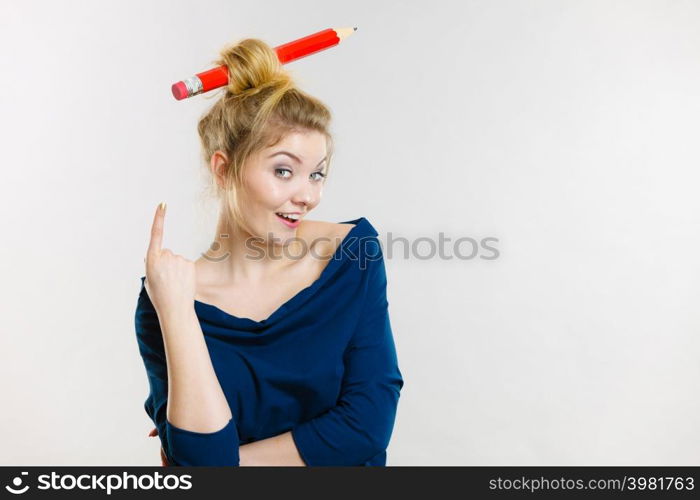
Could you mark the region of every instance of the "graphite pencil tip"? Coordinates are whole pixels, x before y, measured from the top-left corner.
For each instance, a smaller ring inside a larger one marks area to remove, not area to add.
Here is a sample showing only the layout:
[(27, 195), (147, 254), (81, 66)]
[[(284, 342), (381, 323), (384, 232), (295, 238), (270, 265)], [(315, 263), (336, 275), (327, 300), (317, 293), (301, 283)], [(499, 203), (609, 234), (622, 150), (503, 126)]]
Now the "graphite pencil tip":
[(357, 27), (354, 27), (353, 30), (356, 31), (357, 29)]

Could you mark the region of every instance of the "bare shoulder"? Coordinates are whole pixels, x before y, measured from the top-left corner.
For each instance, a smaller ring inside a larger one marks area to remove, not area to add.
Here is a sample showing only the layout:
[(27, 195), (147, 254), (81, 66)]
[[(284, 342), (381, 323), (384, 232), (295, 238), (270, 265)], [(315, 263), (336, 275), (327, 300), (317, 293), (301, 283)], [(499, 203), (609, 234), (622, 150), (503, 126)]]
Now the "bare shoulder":
[(318, 253), (328, 256), (332, 256), (343, 240), (356, 224), (346, 223), (337, 223), (324, 221), (310, 220), (305, 220), (306, 226), (304, 229), (304, 234), (299, 236), (304, 238), (309, 246), (313, 246)]

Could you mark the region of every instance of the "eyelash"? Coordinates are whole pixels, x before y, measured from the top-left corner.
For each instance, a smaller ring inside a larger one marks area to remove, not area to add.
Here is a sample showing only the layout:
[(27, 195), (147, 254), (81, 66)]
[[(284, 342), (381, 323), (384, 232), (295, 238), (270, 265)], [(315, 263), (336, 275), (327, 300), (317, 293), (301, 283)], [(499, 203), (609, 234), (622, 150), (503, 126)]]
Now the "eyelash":
[[(314, 174), (317, 174), (321, 176), (321, 178), (317, 180), (322, 181), (326, 176), (327, 175), (321, 172), (314, 172)], [(275, 173), (279, 172), (280, 171), (289, 171), (291, 174), (291, 170), (283, 168), (275, 168)], [(288, 177), (283, 177), (278, 175), (278, 177), (285, 179), (290, 178)]]

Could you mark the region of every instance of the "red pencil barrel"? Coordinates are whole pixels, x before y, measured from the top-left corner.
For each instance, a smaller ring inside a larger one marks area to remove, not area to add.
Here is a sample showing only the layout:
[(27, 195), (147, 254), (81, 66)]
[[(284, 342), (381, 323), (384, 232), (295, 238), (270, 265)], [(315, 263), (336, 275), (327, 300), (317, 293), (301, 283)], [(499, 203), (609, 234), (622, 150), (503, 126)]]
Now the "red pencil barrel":
[(224, 86), (228, 84), (228, 70), (227, 66), (222, 66), (205, 71), (196, 75), (201, 80), (203, 87), (202, 92), (206, 92), (210, 90)]
[(275, 47), (279, 59), (282, 64), (290, 61), (299, 59), (306, 56), (328, 48), (338, 44), (340, 40), (334, 30), (330, 28), (282, 45)]

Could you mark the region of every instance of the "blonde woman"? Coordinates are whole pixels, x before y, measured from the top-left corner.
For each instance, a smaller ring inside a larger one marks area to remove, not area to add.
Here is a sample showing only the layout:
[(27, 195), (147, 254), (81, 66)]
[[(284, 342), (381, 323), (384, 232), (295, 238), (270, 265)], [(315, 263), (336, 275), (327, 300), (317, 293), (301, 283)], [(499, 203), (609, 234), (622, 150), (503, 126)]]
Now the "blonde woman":
[(193, 262), (162, 247), (166, 209), (163, 203), (155, 211), (135, 317), (136, 335), (151, 389), (143, 407), (156, 426), (151, 435), (160, 437), (163, 465), (252, 466), (276, 465), (323, 466), (386, 466), (386, 450), (392, 433), (403, 379), (398, 364), (388, 310), (385, 266), (377, 232), (365, 217), (338, 223), (309, 220), (306, 216), (319, 204), (331, 161), (333, 143), (329, 128), (331, 113), (322, 102), (296, 88), (271, 47), (257, 39), (244, 39), (222, 51), (216, 64), (229, 66), (229, 87), (197, 124), (204, 157), (221, 209), (212, 248)]

